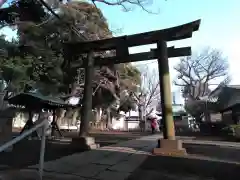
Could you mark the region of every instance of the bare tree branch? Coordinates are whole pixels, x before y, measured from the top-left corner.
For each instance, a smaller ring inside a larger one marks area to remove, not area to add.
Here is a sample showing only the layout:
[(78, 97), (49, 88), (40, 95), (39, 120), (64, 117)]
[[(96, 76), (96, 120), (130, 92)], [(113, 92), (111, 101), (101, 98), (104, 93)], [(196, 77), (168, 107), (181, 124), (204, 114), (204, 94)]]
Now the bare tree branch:
[(218, 81), (224, 79), (219, 85), (218, 87), (224, 86), (231, 81), (228, 75), (228, 64), (227, 60), (220, 51), (214, 49), (206, 48), (198, 54), (195, 54), (191, 56), (181, 59), (178, 65), (174, 68), (178, 73), (177, 77), (174, 82), (174, 84), (182, 87), (183, 98), (185, 96), (185, 107), (189, 114), (190, 114), (196, 118), (196, 120), (201, 120), (202, 114), (206, 111), (206, 107), (210, 107), (206, 105), (207, 101), (202, 101), (201, 97), (208, 95), (212, 92), (209, 87), (213, 81)]
[(220, 78), (222, 78), (228, 75), (228, 65), (227, 60), (222, 54), (220, 51), (214, 49), (206, 48), (200, 54), (194, 55), (181, 59), (179, 64), (173, 68), (178, 72), (178, 74), (176, 79), (174, 82), (175, 85), (183, 87), (183, 94), (191, 98), (196, 99), (199, 97), (207, 95), (210, 91), (208, 87), (211, 82)]
[(152, 105), (153, 105), (153, 101), (158, 101), (160, 96), (160, 93), (158, 73), (157, 71), (151, 69), (151, 70), (146, 67), (140, 67), (141, 75), (141, 82), (140, 93), (146, 95), (144, 102), (145, 107), (148, 108)]
[[(127, 12), (132, 10), (134, 6), (138, 6), (139, 7), (144, 11), (148, 13), (154, 14), (158, 14), (160, 12), (153, 12), (145, 7), (152, 4), (152, 0), (89, 0), (87, 1), (91, 1), (97, 8), (96, 3), (101, 3), (105, 4), (109, 6), (120, 6), (124, 9), (123, 10)], [(62, 0), (48, 0), (47, 3), (53, 8), (57, 8), (62, 2), (63, 4)]]
[(96, 5), (95, 3), (97, 2), (107, 4), (105, 5), (114, 6), (120, 6), (122, 7), (124, 11), (128, 12), (129, 11), (133, 9), (128, 5), (132, 5), (140, 7), (140, 8), (148, 13), (153, 14), (158, 14), (158, 12), (153, 12), (147, 9), (146, 6), (150, 4), (152, 4), (152, 0), (92, 0), (92, 2)]

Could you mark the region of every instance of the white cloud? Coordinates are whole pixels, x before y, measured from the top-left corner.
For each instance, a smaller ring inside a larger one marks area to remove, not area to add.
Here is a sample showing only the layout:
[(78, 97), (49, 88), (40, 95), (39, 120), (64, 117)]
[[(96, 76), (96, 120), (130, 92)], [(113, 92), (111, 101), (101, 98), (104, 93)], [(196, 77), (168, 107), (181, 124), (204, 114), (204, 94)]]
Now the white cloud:
[(228, 59), (230, 67), (230, 73), (232, 77), (232, 84), (240, 84), (240, 77), (239, 79), (240, 73), (240, 48), (240, 39), (235, 39), (230, 43), (226, 43), (226, 47), (225, 50), (228, 56)]

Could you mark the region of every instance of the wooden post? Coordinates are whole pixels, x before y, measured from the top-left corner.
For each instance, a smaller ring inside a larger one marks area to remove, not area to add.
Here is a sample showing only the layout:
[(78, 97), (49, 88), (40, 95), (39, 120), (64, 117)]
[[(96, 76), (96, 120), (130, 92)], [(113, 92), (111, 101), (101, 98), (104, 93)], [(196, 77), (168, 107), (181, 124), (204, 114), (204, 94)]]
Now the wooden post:
[[(12, 120), (15, 115), (15, 110), (12, 108), (7, 108), (2, 110), (0, 115), (1, 120), (0, 125), (0, 146), (12, 140), (12, 135), (13, 120)], [(3, 151), (8, 152), (12, 151), (13, 147), (14, 146), (11, 146), (6, 149)]]
[(87, 136), (89, 124), (89, 121), (91, 117), (92, 109), (92, 92), (93, 92), (92, 88), (92, 84), (94, 73), (94, 61), (93, 52), (89, 52), (88, 54), (87, 63), (85, 66), (85, 77), (84, 90), (84, 94), (81, 111), (81, 120), (79, 136), (83, 137)]
[(176, 140), (175, 139), (175, 133), (173, 117), (172, 108), (171, 86), (170, 79), (168, 60), (167, 44), (166, 41), (160, 41), (157, 43), (158, 63), (159, 73), (160, 85), (161, 99), (162, 113), (163, 127), (164, 139)]
[(30, 129), (34, 124), (32, 118), (33, 120), (33, 115), (34, 115), (32, 111), (33, 110), (28, 110), (28, 119), (26, 123), (20, 133), (21, 134), (26, 130)]
[(63, 137), (63, 136), (62, 132), (61, 132), (57, 122), (56, 109), (52, 109), (52, 113), (53, 119), (51, 124), (52, 126), (51, 136), (55, 136), (55, 132), (57, 131), (59, 136), (62, 137)]
[(112, 127), (112, 123), (111, 110), (109, 106), (107, 109), (107, 128), (109, 131)]

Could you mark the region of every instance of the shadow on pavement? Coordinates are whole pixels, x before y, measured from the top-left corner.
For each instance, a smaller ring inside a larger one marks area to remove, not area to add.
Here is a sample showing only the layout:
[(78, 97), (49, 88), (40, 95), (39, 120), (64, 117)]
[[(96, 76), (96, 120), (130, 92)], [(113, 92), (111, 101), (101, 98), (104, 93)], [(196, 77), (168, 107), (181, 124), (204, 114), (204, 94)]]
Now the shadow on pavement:
[(189, 156), (183, 157), (160, 156), (148, 155), (147, 157), (138, 168), (131, 173), (127, 180), (161, 180), (159, 179), (168, 180), (201, 180), (199, 179), (206, 180), (217, 180), (236, 179), (240, 179), (240, 163), (221, 160), (212, 159), (208, 157), (195, 156), (191, 154), (187, 155)]
[[(240, 179), (240, 163), (215, 159), (210, 157), (198, 156), (191, 154), (185, 157), (158, 156), (151, 155), (151, 151), (156, 145), (153, 140), (149, 140), (152, 138), (144, 138), (141, 140), (136, 140), (131, 143), (120, 145), (116, 145), (115, 150), (119, 157), (126, 153), (130, 153), (132, 150), (135, 159), (130, 160), (131, 156), (121, 162), (117, 163), (113, 166), (107, 169), (110, 171), (114, 170), (122, 172), (128, 172), (129, 176), (127, 180), (186, 180), (209, 180), (217, 180), (236, 179)], [(136, 163), (136, 162), (140, 162), (143, 156), (147, 157), (137, 165), (139, 165), (135, 170), (131, 171)], [(110, 146), (103, 150), (107, 150), (110, 151)], [(216, 153), (217, 153), (217, 149), (213, 149)], [(114, 151), (114, 144), (113, 147), (112, 151)], [(133, 152), (135, 149), (137, 152)]]
[[(0, 164), (2, 165), (6, 165), (12, 168), (22, 168), (31, 165), (38, 164), (40, 153), (40, 147), (41, 141), (39, 140), (25, 140), (20, 142), (13, 146), (13, 151), (11, 152), (1, 152), (0, 155)], [(79, 152), (72, 148), (69, 148), (69, 144), (67, 143), (57, 143), (50, 141), (46, 141), (45, 156), (45, 161), (49, 161), (57, 159), (61, 157), (70, 155)]]
[(240, 174), (239, 170), (240, 168), (239, 164), (236, 164), (224, 162), (211, 161), (198, 159), (189, 158), (175, 157), (153, 156), (148, 156), (146, 160), (131, 174), (128, 180), (158, 180), (162, 179), (167, 180), (184, 180), (190, 178), (193, 180), (198, 180), (202, 179), (206, 180), (208, 179), (215, 180), (238, 179), (240, 178)]
[[(0, 152), (0, 170), (11, 169), (17, 169), (24, 168), (28, 166), (38, 164), (40, 153), (40, 148), (41, 140), (30, 140), (24, 139), (26, 140), (21, 141), (13, 146), (13, 152)], [(53, 140), (46, 140), (45, 157), (45, 162), (52, 161), (72, 154), (84, 152), (71, 146), (70, 143), (71, 137), (76, 137), (78, 132), (64, 132), (64, 136), (68, 138), (63, 138), (63, 141)], [(96, 138), (95, 140), (97, 144), (100, 144), (100, 146), (107, 146), (113, 144), (119, 143), (123, 141), (126, 141), (140, 137), (142, 135), (139, 133), (120, 133), (122, 134), (117, 133), (113, 134), (107, 133), (98, 134), (94, 132), (91, 136)], [(18, 132), (13, 135), (18, 136)]]
[(240, 163), (240, 148), (238, 147), (233, 147), (214, 145), (194, 144), (190, 144), (187, 143), (183, 144), (183, 146), (187, 151), (190, 154), (203, 156), (217, 159), (221, 160), (237, 162)]
[[(55, 180), (67, 179), (71, 180), (88, 179), (111, 180), (164, 180), (211, 180), (240, 179), (240, 164), (230, 162), (190, 156), (185, 157), (153, 156), (150, 151), (156, 146), (156, 137), (152, 136), (138, 139), (122, 142), (110, 146), (102, 147), (98, 149), (84, 152), (71, 154), (53, 161), (45, 162), (44, 167), (44, 178)], [(32, 176), (32, 177), (37, 175), (37, 166), (32, 166), (17, 172), (14, 176), (18, 178), (23, 177), (22, 179)], [(13, 176), (10, 172), (5, 172), (5, 175)]]

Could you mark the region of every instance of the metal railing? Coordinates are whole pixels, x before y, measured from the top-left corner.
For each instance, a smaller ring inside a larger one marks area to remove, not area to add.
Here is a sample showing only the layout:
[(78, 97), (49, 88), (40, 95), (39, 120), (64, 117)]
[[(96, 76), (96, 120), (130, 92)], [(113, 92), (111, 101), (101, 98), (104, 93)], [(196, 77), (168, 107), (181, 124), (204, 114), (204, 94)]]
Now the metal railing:
[(1, 146), (0, 147), (0, 152), (4, 151), (5, 150), (13, 145), (17, 143), (34, 132), (40, 128), (42, 128), (41, 146), (40, 149), (39, 167), (38, 169), (39, 175), (40, 180), (42, 180), (43, 174), (44, 160), (45, 150), (46, 132), (47, 127), (48, 123), (48, 122), (47, 118), (40, 123), (31, 128), (32, 129), (27, 130), (20, 135), (10, 141), (6, 143)]

